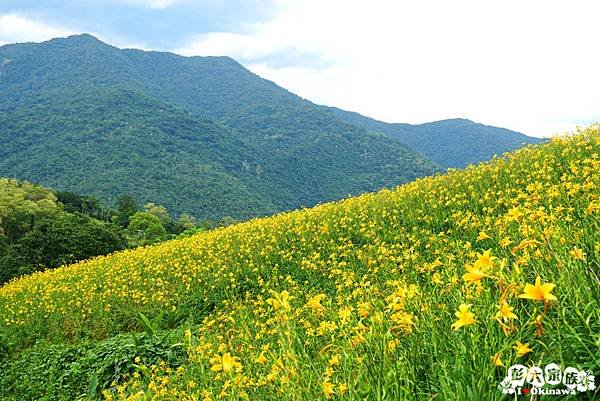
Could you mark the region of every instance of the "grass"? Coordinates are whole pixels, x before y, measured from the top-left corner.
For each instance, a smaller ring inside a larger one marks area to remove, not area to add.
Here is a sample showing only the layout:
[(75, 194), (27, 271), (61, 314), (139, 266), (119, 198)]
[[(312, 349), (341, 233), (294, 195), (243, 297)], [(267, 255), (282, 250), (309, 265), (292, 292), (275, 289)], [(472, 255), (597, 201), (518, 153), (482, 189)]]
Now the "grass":
[[(521, 150), (465, 170), (419, 180), (397, 188), (249, 222), (147, 248), (123, 252), (19, 279), (0, 288), (0, 350), (4, 349), (3, 363), (9, 368), (30, 362), (33, 348), (38, 356), (51, 347), (54, 355), (91, 346), (85, 362), (93, 361), (94, 347), (128, 343), (153, 320), (153, 332), (170, 334), (155, 351), (127, 353), (132, 363), (105, 383), (97, 382), (101, 364), (87, 363), (83, 378), (59, 396), (31, 387), (0, 391), (2, 399), (26, 399), (35, 391), (48, 399), (102, 398), (106, 400), (331, 399), (358, 400), (492, 400), (509, 399), (497, 389), (511, 364), (541, 365), (552, 363), (600, 372), (600, 282), (598, 275), (600, 192), (600, 127), (594, 125), (577, 134)], [(538, 300), (525, 298), (539, 276), (542, 284), (555, 284)], [(183, 350), (183, 359), (156, 358), (170, 348)], [(0, 383), (24, 379), (17, 373), (3, 374)], [(527, 344), (531, 351), (518, 356), (516, 342)], [(65, 366), (58, 355), (48, 363)], [(592, 399), (600, 394), (587, 391), (583, 396)], [(464, 305), (462, 319), (455, 315), (460, 307)], [(39, 376), (39, 387), (49, 380)]]

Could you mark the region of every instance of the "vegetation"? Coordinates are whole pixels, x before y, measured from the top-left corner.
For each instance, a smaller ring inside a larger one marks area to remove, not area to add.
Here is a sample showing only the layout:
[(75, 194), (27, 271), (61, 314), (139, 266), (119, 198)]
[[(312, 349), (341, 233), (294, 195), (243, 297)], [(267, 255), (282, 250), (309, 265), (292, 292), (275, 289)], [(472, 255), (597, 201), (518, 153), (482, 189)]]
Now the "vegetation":
[(260, 216), (397, 185), (439, 171), (436, 165), (406, 147), (380, 134), (373, 134), (343, 122), (330, 112), (325, 112), (316, 106), (251, 73), (229, 58), (186, 58), (167, 53), (122, 50), (106, 45), (87, 34), (38, 44), (28, 43), (0, 47), (0, 63), (4, 63), (0, 84), (0, 175), (25, 179), (58, 189), (93, 195), (112, 206), (123, 192), (129, 194), (140, 204), (155, 202), (164, 206), (177, 216), (186, 211), (199, 219), (219, 220), (228, 215), (237, 220)]
[(400, 123), (391, 124), (375, 120), (355, 113), (329, 107), (339, 118), (350, 124), (377, 132), (383, 133), (417, 151), (429, 159), (446, 168), (463, 168), (471, 164), (489, 160), (495, 155), (499, 155), (519, 148), (527, 144), (541, 143), (543, 139), (530, 137), (514, 131), (480, 124), (464, 119), (451, 119), (416, 125)]
[[(511, 364), (556, 364), (599, 372), (600, 363), (600, 281), (598, 277), (600, 246), (600, 125), (575, 135), (527, 148), (478, 166), (416, 181), (398, 188), (248, 222), (152, 246), (130, 250), (25, 277), (0, 288), (0, 350), (4, 350), (0, 378), (0, 397), (4, 400), (39, 399), (171, 400), (264, 399), (500, 400), (506, 397), (497, 389)], [(53, 376), (32, 368), (43, 362)], [(160, 338), (140, 347), (140, 337)], [(582, 395), (595, 400), (599, 390)], [(105, 366), (114, 355), (115, 365)]]
[(63, 265), (129, 248), (156, 243), (182, 235), (186, 236), (206, 230), (231, 224), (236, 221), (229, 217), (216, 221), (206, 220), (198, 222), (191, 215), (183, 213), (178, 219), (172, 218), (165, 206), (150, 203), (141, 208), (130, 195), (119, 196), (117, 210), (108, 209), (96, 197), (60, 191), (56, 192), (38, 185), (0, 177), (0, 285), (18, 276)]

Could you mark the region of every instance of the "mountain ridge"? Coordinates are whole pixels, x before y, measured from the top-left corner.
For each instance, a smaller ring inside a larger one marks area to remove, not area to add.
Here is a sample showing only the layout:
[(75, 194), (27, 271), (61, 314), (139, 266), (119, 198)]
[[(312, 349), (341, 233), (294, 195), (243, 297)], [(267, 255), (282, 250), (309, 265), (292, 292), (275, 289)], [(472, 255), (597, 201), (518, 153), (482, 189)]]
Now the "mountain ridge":
[[(228, 214), (236, 218), (247, 218), (300, 207), (399, 184), (439, 171), (435, 165), (407, 147), (382, 135), (373, 135), (366, 130), (344, 122), (330, 112), (324, 112), (313, 104), (249, 71), (229, 57), (188, 58), (170, 53), (119, 49), (85, 35), (34, 44), (0, 46), (0, 60), (12, 59), (0, 81), (0, 122), (7, 128), (0, 136), (12, 151), (12, 160), (0, 159), (0, 175), (31, 180), (56, 188), (92, 194), (113, 201), (122, 192), (117, 185), (103, 193), (80, 182), (81, 174), (71, 171), (60, 176), (30, 159), (35, 157), (18, 146), (26, 137), (24, 126), (39, 133), (32, 140), (42, 150), (55, 149), (47, 157), (56, 160), (60, 146), (48, 139), (58, 131), (85, 141), (84, 127), (106, 126), (105, 121), (114, 121), (103, 134), (124, 135), (125, 130), (137, 138), (136, 150), (152, 147), (150, 139), (144, 137), (144, 130), (158, 129), (164, 135), (178, 135), (180, 128), (175, 121), (168, 128), (152, 115), (143, 111), (147, 108), (156, 114), (162, 112), (157, 103), (168, 105), (172, 120), (191, 118), (207, 130), (228, 139), (227, 147), (199, 158), (209, 166), (223, 154), (231, 154), (234, 167), (227, 170), (228, 178), (250, 189), (254, 196), (238, 195), (237, 205), (231, 213), (219, 205), (224, 192), (235, 199), (236, 188), (217, 184), (207, 168), (191, 188), (182, 184), (190, 174), (160, 165), (165, 159), (149, 160), (147, 156), (140, 159), (144, 169), (119, 170), (110, 161), (113, 153), (128, 157), (115, 139), (112, 150), (92, 142), (85, 152), (73, 157), (72, 164), (82, 166), (88, 159), (103, 158), (94, 169), (128, 183), (125, 189), (132, 192), (141, 202), (160, 201), (176, 213), (190, 212), (201, 218), (218, 218)], [(140, 170), (148, 176), (167, 174), (179, 191), (175, 202), (171, 192), (154, 188), (142, 178)], [(118, 90), (138, 94), (149, 103), (133, 102), (131, 107), (122, 102), (118, 107), (111, 103), (110, 90)], [(114, 123), (127, 115), (139, 123), (137, 132)], [(192, 162), (199, 157), (183, 148), (185, 161)], [(249, 208), (242, 204), (252, 198), (265, 200)], [(87, 120), (72, 124), (78, 119), (74, 110), (87, 115)], [(44, 103), (52, 103), (53, 111), (39, 107)], [(66, 166), (55, 163), (54, 170), (64, 171)], [(87, 108), (97, 111), (95, 115), (85, 112)], [(201, 203), (213, 205), (218, 208), (202, 207)], [(60, 145), (69, 150), (62, 137)], [(94, 173), (85, 182), (94, 182)], [(209, 127), (198, 121), (210, 121)], [(185, 187), (187, 196), (180, 194)], [(188, 144), (192, 148), (200, 143)]]
[[(344, 121), (368, 129), (381, 132), (415, 150), (443, 167), (462, 168), (468, 165), (491, 159), (495, 155), (499, 156), (527, 144), (534, 144), (543, 142), (546, 138), (535, 138), (516, 131), (475, 122), (469, 119), (463, 118), (446, 119), (419, 124), (397, 123), (389, 123), (373, 119), (356, 112), (352, 112), (333, 107), (329, 107), (333, 112)], [(478, 146), (471, 146), (474, 142)]]

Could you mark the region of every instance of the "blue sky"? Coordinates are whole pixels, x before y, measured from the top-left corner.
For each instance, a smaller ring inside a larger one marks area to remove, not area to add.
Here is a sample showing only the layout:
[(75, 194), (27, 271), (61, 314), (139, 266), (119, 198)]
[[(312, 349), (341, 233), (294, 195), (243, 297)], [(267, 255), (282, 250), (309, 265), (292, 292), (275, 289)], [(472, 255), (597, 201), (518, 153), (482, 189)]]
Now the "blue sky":
[(388, 122), (420, 123), (449, 118), (468, 118), (482, 123), (504, 127), (537, 136), (549, 136), (600, 120), (600, 54), (598, 50), (600, 3), (596, 0), (507, 0), (492, 2), (477, 0), (265, 0), (0, 0), (0, 44), (28, 41), (40, 41), (76, 33), (91, 33), (106, 42), (121, 47), (171, 51), (187, 56), (227, 55), (233, 57), (252, 71), (314, 102), (352, 110)]
[(78, 32), (91, 32), (103, 37), (122, 44), (133, 43), (153, 49), (170, 49), (183, 45), (191, 36), (214, 31), (230, 31), (243, 32), (246, 26), (271, 17), (277, 10), (277, 5), (268, 1), (254, 0), (211, 0), (207, 1), (135, 0), (0, 0), (0, 14), (15, 14), (31, 20), (43, 22)]

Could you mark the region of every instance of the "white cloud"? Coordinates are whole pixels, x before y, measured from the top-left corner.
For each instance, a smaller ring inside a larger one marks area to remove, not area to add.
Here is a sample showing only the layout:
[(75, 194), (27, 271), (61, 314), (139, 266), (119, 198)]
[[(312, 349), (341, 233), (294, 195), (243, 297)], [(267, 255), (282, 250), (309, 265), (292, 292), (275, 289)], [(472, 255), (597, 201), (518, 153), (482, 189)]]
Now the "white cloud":
[(157, 10), (163, 10), (183, 1), (184, 0), (115, 0), (113, 1), (137, 5), (138, 5), (152, 9)]
[[(483, 2), (479, 0), (423, 1), (285, 0), (281, 12), (272, 20), (247, 27), (247, 33), (215, 32), (193, 38), (188, 46), (175, 51), (187, 55), (229, 55), (239, 60), (255, 72), (313, 101), (349, 109), (387, 121), (419, 123), (443, 118), (462, 117), (519, 130), (532, 135), (547, 135), (573, 128), (577, 124), (600, 119), (600, 55), (597, 51), (599, 3), (595, 1), (524, 1)], [(305, 65), (300, 61), (295, 65), (274, 66), (269, 61), (284, 52), (318, 54), (324, 63), (320, 66)]]
[(56, 27), (37, 21), (26, 18), (18, 14), (10, 14), (0, 15), (0, 44), (23, 42), (38, 42), (57, 37), (64, 37), (73, 34), (74, 32), (60, 27)]
[[(9, 14), (0, 15), (0, 46), (6, 44), (12, 43), (33, 42), (40, 42), (49, 40), (54, 38), (65, 37), (83, 32), (60, 26), (50, 25), (44, 22), (29, 18), (20, 14), (13, 13)], [(106, 35), (93, 32), (87, 32), (107, 43), (110, 43), (121, 48), (132, 48), (146, 50), (152, 50), (143, 43), (126, 41), (120, 38), (110, 34)]]

